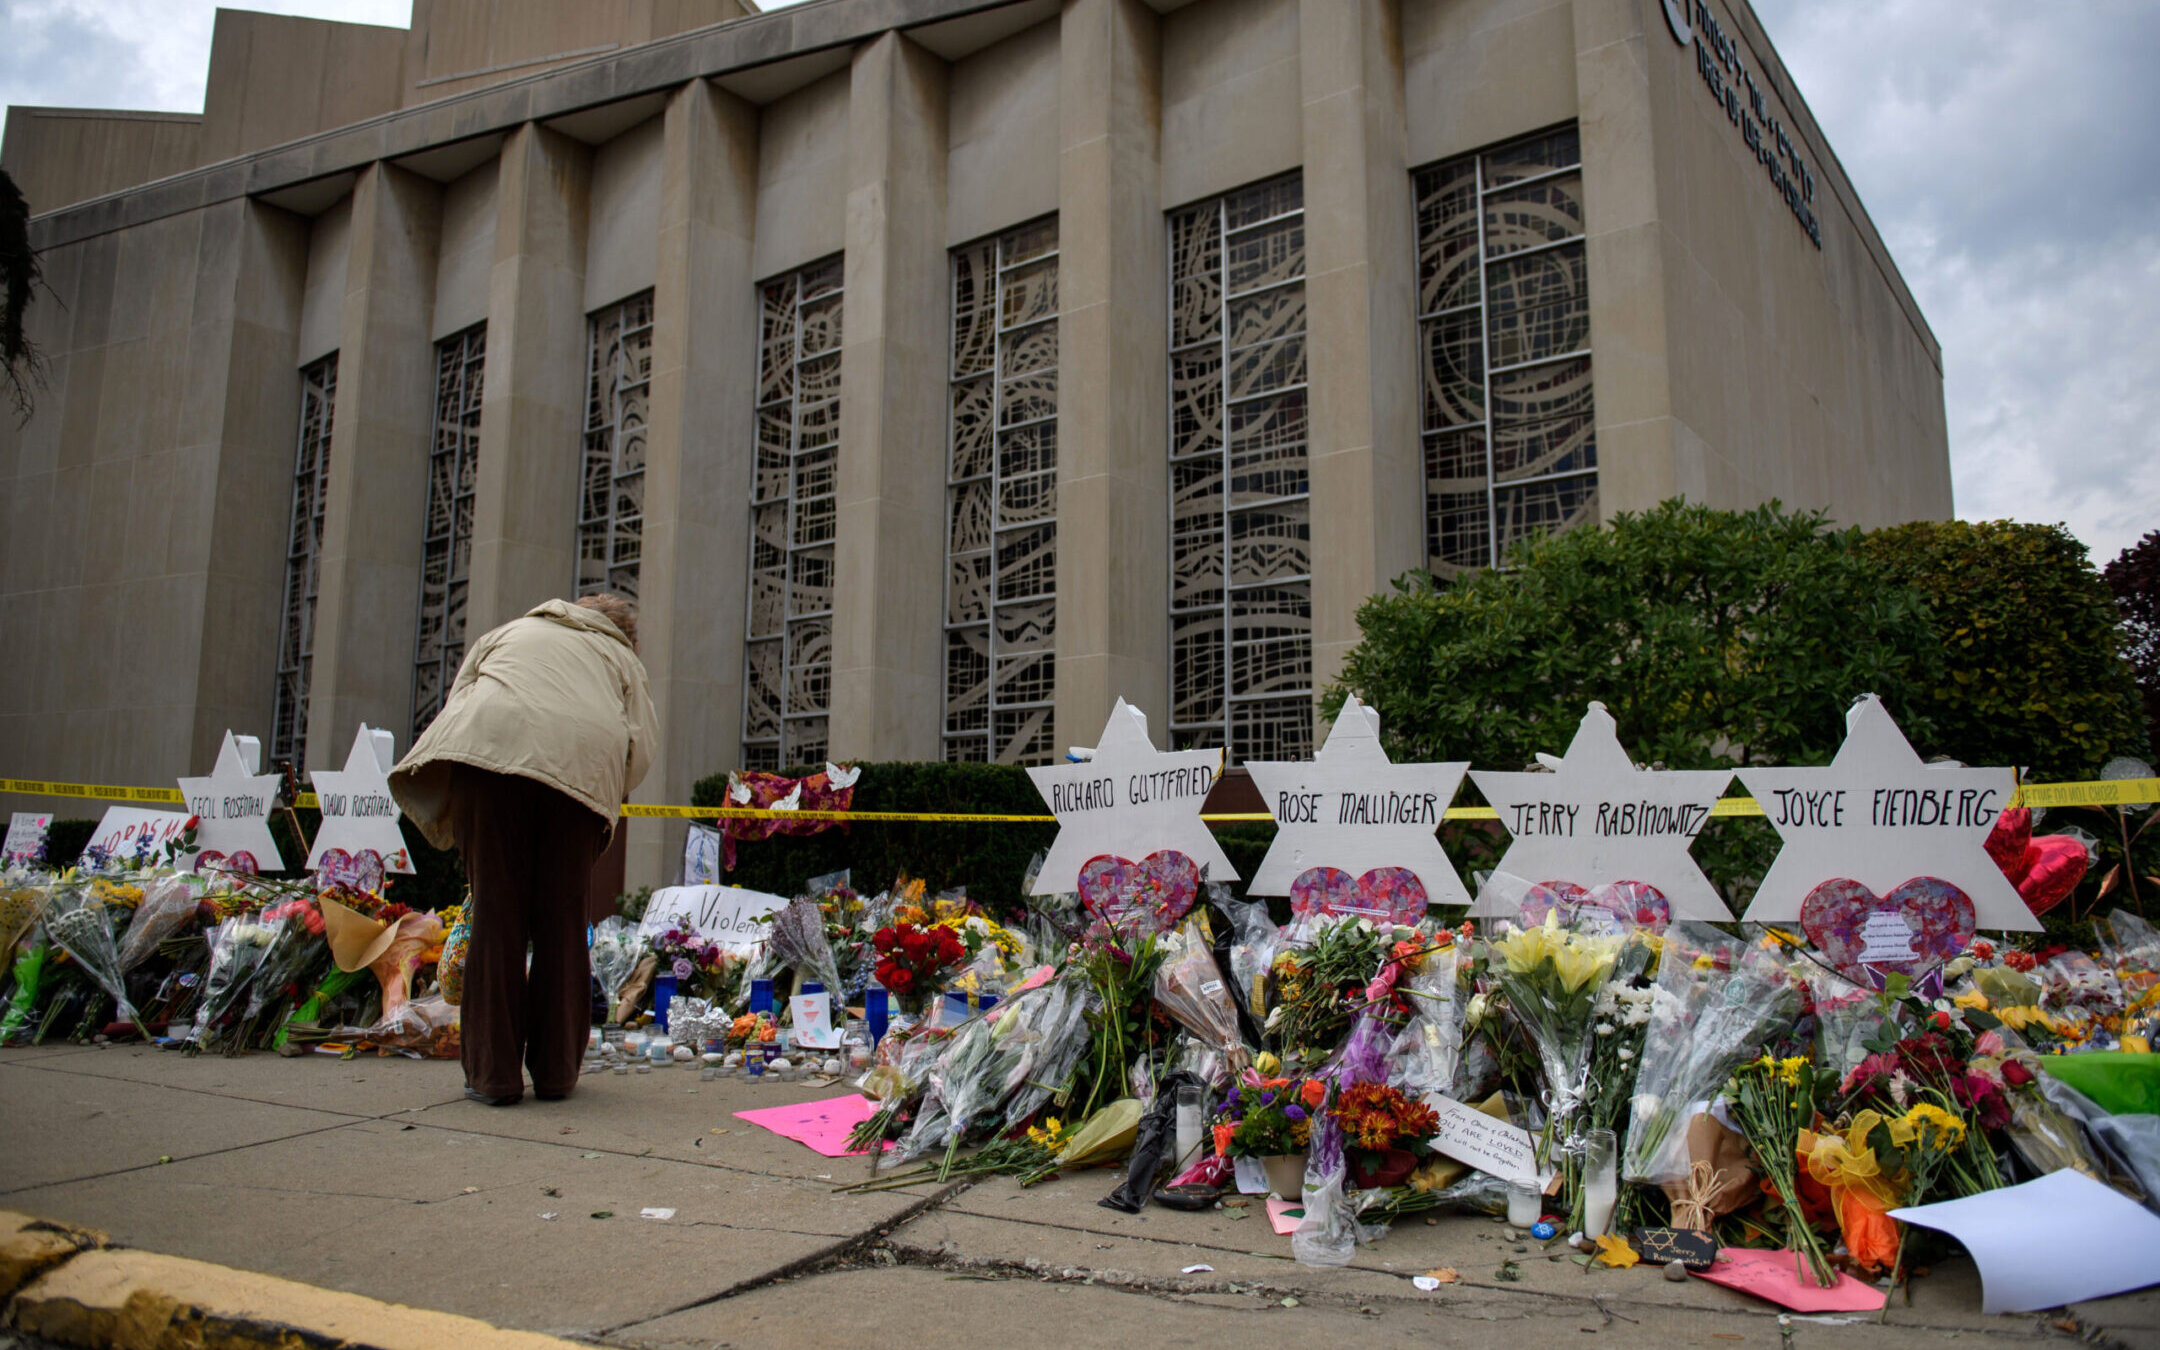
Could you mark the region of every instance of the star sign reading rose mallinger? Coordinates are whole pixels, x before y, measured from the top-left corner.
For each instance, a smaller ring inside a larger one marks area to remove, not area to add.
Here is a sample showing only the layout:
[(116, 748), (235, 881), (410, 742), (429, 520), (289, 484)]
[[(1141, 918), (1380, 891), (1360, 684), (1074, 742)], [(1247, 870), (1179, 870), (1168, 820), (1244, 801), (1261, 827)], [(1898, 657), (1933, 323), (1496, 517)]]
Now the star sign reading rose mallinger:
[(322, 811), (322, 822), (307, 862), (308, 869), (321, 871), (325, 855), (336, 852), (352, 856), (370, 850), (381, 858), (383, 871), (408, 874), (414, 873), (399, 826), (400, 811), (386, 780), (395, 761), (393, 733), (360, 726), (343, 770), (315, 770), (310, 773)]
[(1092, 761), (1030, 768), (1028, 772), (1060, 825), (1059, 833), (1036, 877), (1034, 893), (1045, 895), (1078, 891), (1080, 869), (1096, 856), (1115, 855), (1138, 860), (1163, 851), (1183, 853), (1215, 880), (1236, 880), (1237, 874), (1199, 814), (1222, 768), (1221, 749), (1158, 752), (1148, 737), (1145, 714), (1120, 699), (1109, 716)]
[[(1472, 771), (1468, 775), (1496, 811), (1512, 839), (1493, 877), (1513, 877), (1534, 885), (1561, 881), (1589, 889), (1612, 883), (1637, 882), (1657, 888), (1670, 906), (1670, 918), (1730, 921), (1731, 914), (1691, 856), (1689, 848), (1733, 774), (1729, 770), (1671, 771), (1637, 769), (1617, 740), (1615, 721), (1600, 702), (1592, 702), (1565, 754), (1552, 773)], [(1502, 889), (1488, 881), (1471, 913), (1498, 913)]]
[(1465, 905), (1471, 900), (1437, 840), (1436, 831), (1468, 768), (1467, 762), (1394, 764), (1380, 743), (1380, 713), (1351, 696), (1345, 703), (1315, 759), (1309, 762), (1247, 762), (1247, 769), (1276, 820), (1278, 833), (1247, 891), (1252, 894), (1287, 895), (1300, 875), (1314, 868), (1336, 868), (1353, 878), (1382, 867), (1402, 868), (1416, 874), (1430, 904)]
[(2016, 775), (2008, 768), (1933, 767), (1923, 763), (1878, 697), (1867, 695), (1847, 713), (1847, 735), (1828, 767), (1743, 769), (1739, 777), (1781, 836), (1782, 847), (1744, 917), (1753, 922), (1798, 920), (1809, 893), (1828, 880), (1849, 879), (1884, 897), (1913, 878), (1932, 877), (1950, 883), (1970, 897), (1977, 928), (2034, 931), (2042, 926), (1984, 847), (2000, 812), (2013, 803)]
[(180, 790), (197, 823), (198, 864), (211, 866), (220, 860), (245, 872), (284, 870), (284, 862), (267, 825), (282, 781), (279, 774), (258, 775), (260, 743), (255, 737), (237, 737), (229, 729), (210, 776), (178, 778)]

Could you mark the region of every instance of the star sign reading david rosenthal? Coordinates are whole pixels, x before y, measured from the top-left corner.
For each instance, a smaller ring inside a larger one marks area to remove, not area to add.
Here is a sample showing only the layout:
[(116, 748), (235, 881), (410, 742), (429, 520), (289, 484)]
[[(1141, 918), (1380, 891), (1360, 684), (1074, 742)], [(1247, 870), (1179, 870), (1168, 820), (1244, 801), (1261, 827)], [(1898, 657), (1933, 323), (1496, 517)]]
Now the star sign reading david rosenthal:
[(1978, 928), (2037, 931), (2039, 922), (1983, 846), (2001, 811), (2011, 804), (2017, 783), (2009, 768), (1932, 767), (1922, 762), (1879, 699), (1869, 694), (1847, 713), (1847, 735), (1828, 767), (1743, 769), (1739, 777), (1781, 836), (1782, 846), (1745, 916), (1748, 921), (1797, 921), (1809, 892), (1827, 880), (1850, 879), (1883, 896), (1915, 877), (1934, 877), (1958, 887), (1971, 899)]
[(1275, 818), (1279, 830), (1247, 891), (1253, 894), (1288, 895), (1298, 876), (1310, 869), (1331, 866), (1355, 877), (1377, 868), (1396, 867), (1415, 872), (1431, 904), (1467, 905), (1470, 898), (1435, 835), (1468, 767), (1466, 762), (1394, 764), (1379, 742), (1380, 714), (1350, 696), (1312, 762), (1248, 762), (1246, 766)]
[(1032, 768), (1027, 771), (1060, 825), (1059, 833), (1036, 877), (1034, 893), (1047, 895), (1078, 891), (1080, 869), (1093, 857), (1110, 854), (1138, 861), (1159, 850), (1184, 853), (1214, 880), (1234, 880), (1238, 876), (1199, 814), (1220, 772), (1224, 755), (1219, 749), (1159, 753), (1148, 737), (1145, 715), (1120, 698), (1106, 723), (1092, 761)]
[(395, 760), (393, 734), (361, 724), (343, 769), (311, 771), (323, 818), (306, 866), (319, 871), (325, 855), (335, 850), (354, 855), (366, 849), (381, 857), (386, 872), (410, 874), (414, 872), (399, 826), (400, 811), (386, 780)]
[[(196, 817), (198, 858), (216, 854), (248, 871), (283, 871), (285, 865), (267, 824), (281, 784), (280, 774), (256, 775), (260, 760), (260, 742), (254, 737), (236, 737), (229, 729), (210, 776), (177, 779), (189, 811)], [(253, 865), (239, 862), (243, 853)]]
[[(1630, 880), (1655, 887), (1668, 901), (1671, 918), (1728, 921), (1732, 916), (1688, 851), (1732, 775), (1729, 770), (1663, 771), (1637, 769), (1617, 740), (1615, 721), (1601, 703), (1592, 702), (1555, 773), (1470, 771), (1469, 776), (1496, 811), (1512, 839), (1493, 876), (1518, 878), (1533, 885), (1558, 881), (1588, 888)], [(1482, 913), (1498, 889), (1488, 883), (1472, 913)]]

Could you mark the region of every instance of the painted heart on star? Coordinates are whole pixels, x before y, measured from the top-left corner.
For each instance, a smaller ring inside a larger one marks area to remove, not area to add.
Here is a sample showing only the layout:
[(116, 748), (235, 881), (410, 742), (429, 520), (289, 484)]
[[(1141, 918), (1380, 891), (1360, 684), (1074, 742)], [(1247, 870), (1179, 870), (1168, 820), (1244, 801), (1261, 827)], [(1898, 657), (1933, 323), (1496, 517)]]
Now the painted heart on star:
[(324, 887), (372, 893), (381, 892), (385, 872), (383, 858), (376, 851), (368, 849), (351, 852), (338, 848), (331, 848), (324, 853), (318, 865), (317, 874), (319, 884)]
[(1424, 917), (1429, 902), (1427, 892), (1414, 871), (1396, 867), (1376, 868), (1356, 877), (1333, 867), (1308, 868), (1295, 879), (1290, 890), (1292, 913), (1299, 917), (1347, 915), (1413, 926)]
[(258, 862), (250, 851), (241, 850), (228, 855), (214, 850), (205, 850), (198, 855), (196, 866), (198, 872), (217, 870), (256, 876), (260, 870)]
[(1645, 882), (1625, 881), (1605, 883), (1588, 890), (1572, 882), (1550, 881), (1531, 887), (1520, 905), (1521, 920), (1527, 925), (1539, 925), (1557, 908), (1563, 923), (1570, 921), (1586, 910), (1604, 911), (1629, 927), (1661, 932), (1670, 924), (1670, 903), (1661, 891)]
[(1971, 899), (1958, 887), (1935, 877), (1914, 877), (1881, 897), (1860, 882), (1843, 878), (1826, 881), (1810, 891), (1801, 908), (1801, 928), (1831, 967), (1853, 983), (1869, 987), (1876, 983), (1871, 972), (1917, 975), (1939, 967), (1965, 950), (1975, 934), (1975, 911)]
[(1098, 855), (1088, 860), (1079, 871), (1078, 892), (1088, 912), (1123, 932), (1160, 933), (1173, 926), (1193, 907), (1201, 879), (1200, 867), (1182, 852), (1162, 849), (1137, 862), (1114, 855)]

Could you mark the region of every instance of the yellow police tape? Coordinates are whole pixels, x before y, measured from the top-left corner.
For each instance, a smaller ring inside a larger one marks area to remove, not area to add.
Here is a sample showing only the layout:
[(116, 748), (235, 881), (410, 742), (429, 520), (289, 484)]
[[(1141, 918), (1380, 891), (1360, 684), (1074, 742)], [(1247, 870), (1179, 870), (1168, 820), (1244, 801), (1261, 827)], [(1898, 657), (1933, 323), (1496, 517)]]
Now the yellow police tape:
[[(627, 804), (620, 809), (624, 817), (706, 820), (719, 819), (758, 819), (940, 824), (1051, 823), (1053, 815), (1023, 814), (788, 810), (765, 808)], [(2022, 785), (2012, 804), (2033, 807), (2114, 805), (2160, 802), (2160, 778), (2132, 779)], [(165, 805), (185, 804), (178, 789), (68, 783), (12, 778), (0, 780), (0, 793)], [(1738, 796), (1719, 799), (1710, 811), (1713, 817), (1762, 816), (1762, 808), (1752, 797)], [(1202, 819), (1212, 823), (1261, 823), (1273, 820), (1267, 812), (1203, 814)], [(1491, 807), (1467, 806), (1447, 809), (1445, 820), (1497, 820)], [(293, 804), (300, 809), (319, 809), (316, 795), (303, 792)]]

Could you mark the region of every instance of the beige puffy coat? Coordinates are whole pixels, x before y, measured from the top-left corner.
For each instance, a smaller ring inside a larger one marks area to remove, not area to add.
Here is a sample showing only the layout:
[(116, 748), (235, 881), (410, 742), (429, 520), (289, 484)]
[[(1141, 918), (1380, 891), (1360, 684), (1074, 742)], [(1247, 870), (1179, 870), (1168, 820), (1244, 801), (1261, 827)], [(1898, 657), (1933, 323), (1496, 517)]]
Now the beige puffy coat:
[(465, 657), (441, 712), (391, 774), (390, 786), (403, 811), (437, 848), (455, 845), (453, 771), (456, 763), (534, 779), (557, 789), (602, 815), (612, 832), (619, 806), (646, 775), (657, 730), (646, 669), (618, 628), (598, 612), (553, 599), (481, 637)]

